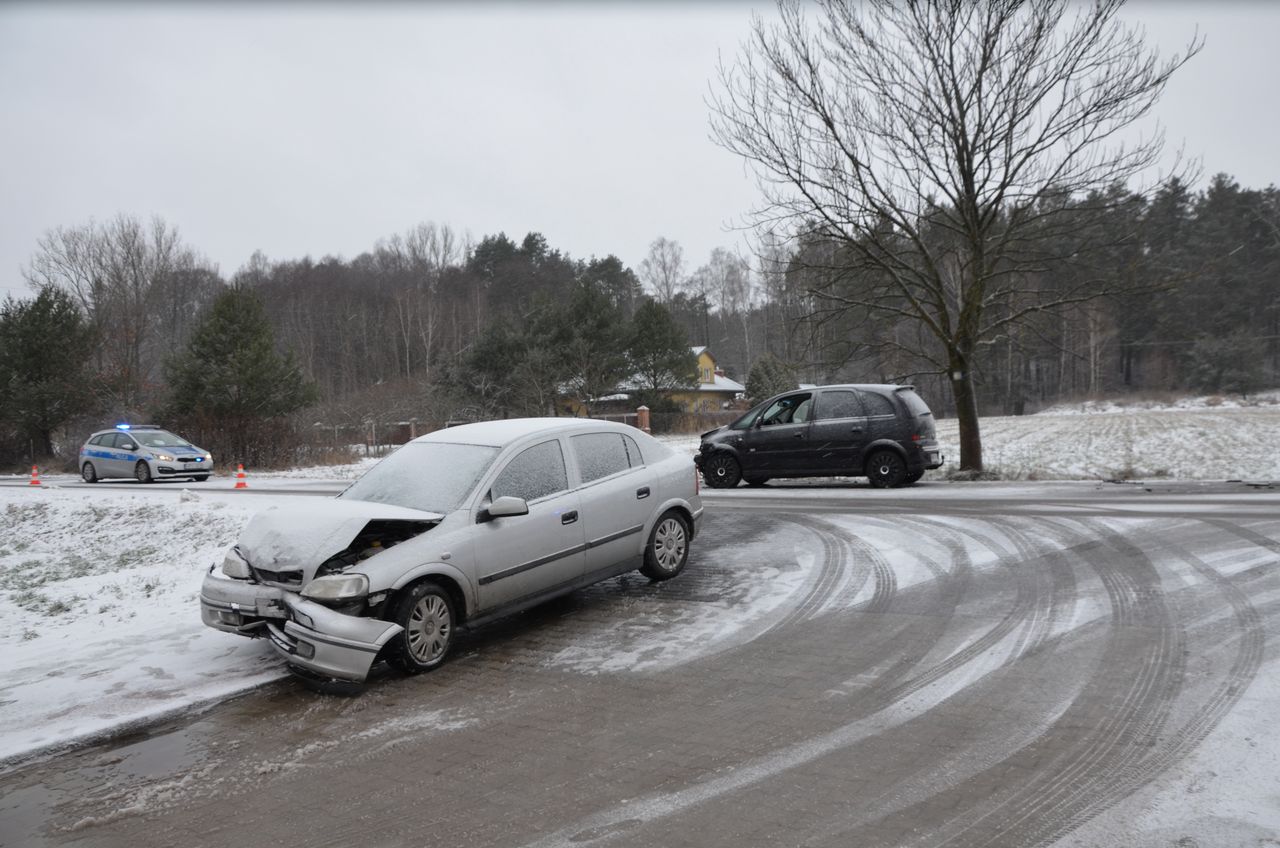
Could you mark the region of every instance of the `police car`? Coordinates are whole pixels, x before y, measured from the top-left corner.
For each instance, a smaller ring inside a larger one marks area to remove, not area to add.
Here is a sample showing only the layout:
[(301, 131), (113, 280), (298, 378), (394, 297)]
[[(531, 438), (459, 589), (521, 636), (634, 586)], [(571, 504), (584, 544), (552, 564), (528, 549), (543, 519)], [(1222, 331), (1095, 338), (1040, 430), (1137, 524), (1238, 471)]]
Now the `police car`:
[(109, 478), (135, 478), (143, 484), (166, 478), (188, 478), (198, 481), (205, 481), (214, 470), (210, 452), (193, 445), (181, 437), (152, 425), (119, 424), (115, 428), (94, 433), (81, 448), (79, 456), (80, 468), (84, 480), (90, 484)]

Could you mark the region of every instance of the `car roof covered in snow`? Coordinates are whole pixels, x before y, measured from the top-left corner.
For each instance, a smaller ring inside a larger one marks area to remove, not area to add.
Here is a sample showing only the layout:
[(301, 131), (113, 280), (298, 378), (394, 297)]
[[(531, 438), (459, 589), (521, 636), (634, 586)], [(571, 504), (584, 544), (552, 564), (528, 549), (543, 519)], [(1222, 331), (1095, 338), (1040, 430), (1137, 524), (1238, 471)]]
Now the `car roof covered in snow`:
[(468, 424), (437, 430), (417, 438), (416, 442), (432, 442), (453, 443), (503, 447), (532, 435), (552, 434), (570, 430), (594, 430), (604, 432), (625, 432), (632, 436), (645, 435), (635, 428), (614, 422), (574, 417), (548, 417), (495, 420)]

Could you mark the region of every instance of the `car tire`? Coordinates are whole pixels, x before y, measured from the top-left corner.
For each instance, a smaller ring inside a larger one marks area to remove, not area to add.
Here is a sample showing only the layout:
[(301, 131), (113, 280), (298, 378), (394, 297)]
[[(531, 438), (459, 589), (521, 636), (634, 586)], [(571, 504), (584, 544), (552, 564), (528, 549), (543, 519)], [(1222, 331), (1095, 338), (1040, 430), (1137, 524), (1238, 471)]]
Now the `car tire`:
[(443, 664), (451, 646), (455, 629), (456, 616), (453, 601), (441, 585), (432, 581), (423, 581), (403, 592), (392, 607), (390, 619), (404, 629), (387, 644), (386, 659), (391, 665), (409, 674), (417, 674), (433, 670)]
[(710, 488), (731, 488), (736, 487), (742, 478), (740, 464), (730, 453), (718, 452), (710, 455), (704, 462), (703, 479)]
[(907, 468), (904, 459), (895, 451), (885, 449), (876, 451), (868, 458), (865, 467), (865, 472), (872, 486), (876, 488), (892, 488), (900, 486), (905, 482), (907, 475)]
[(149, 465), (144, 461), (139, 460), (135, 466), (135, 477), (140, 483), (145, 484), (154, 482)]
[(764, 485), (768, 482), (768, 478), (749, 477), (744, 479), (747, 485), (751, 487), (759, 487)]
[(919, 471), (910, 473), (904, 478), (904, 485), (911, 485), (919, 481), (925, 473), (923, 469)]
[(82, 467), (81, 471), (83, 480), (89, 484), (94, 484), (100, 481), (95, 468), (91, 462), (85, 462)]
[(644, 563), (640, 570), (641, 574), (653, 581), (664, 581), (675, 577), (682, 572), (687, 562), (689, 553), (690, 532), (687, 520), (676, 510), (668, 510), (659, 517), (649, 535), (644, 554)]

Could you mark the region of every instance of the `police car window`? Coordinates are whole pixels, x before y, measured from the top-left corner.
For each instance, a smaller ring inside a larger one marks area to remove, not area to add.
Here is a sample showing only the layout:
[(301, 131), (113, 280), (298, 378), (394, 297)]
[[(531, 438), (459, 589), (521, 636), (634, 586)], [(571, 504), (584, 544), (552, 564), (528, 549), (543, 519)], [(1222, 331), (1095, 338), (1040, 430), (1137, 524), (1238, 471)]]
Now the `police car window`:
[(861, 417), (863, 413), (857, 394), (853, 391), (836, 390), (823, 392), (818, 398), (817, 416), (819, 420)]
[(562, 451), (558, 440), (551, 440), (524, 450), (509, 462), (491, 487), (491, 499), (506, 496), (512, 496), (531, 501), (568, 489), (567, 474)]
[(629, 436), (623, 435), (623, 439), (628, 455), (630, 467), (638, 467), (644, 465), (644, 458), (635, 441)]
[(112, 434), (104, 434), (96, 436), (90, 440), (90, 445), (100, 446), (104, 446), (107, 440)]
[(117, 433), (113, 435), (112, 447), (123, 448), (127, 445), (132, 445), (133, 443), (132, 436), (124, 433)]
[(861, 392), (861, 398), (869, 416), (890, 415), (895, 415), (895, 410), (891, 401), (884, 396), (871, 392)]
[(573, 436), (571, 442), (579, 467), (582, 483), (590, 482), (630, 468), (626, 447), (619, 433), (593, 433)]

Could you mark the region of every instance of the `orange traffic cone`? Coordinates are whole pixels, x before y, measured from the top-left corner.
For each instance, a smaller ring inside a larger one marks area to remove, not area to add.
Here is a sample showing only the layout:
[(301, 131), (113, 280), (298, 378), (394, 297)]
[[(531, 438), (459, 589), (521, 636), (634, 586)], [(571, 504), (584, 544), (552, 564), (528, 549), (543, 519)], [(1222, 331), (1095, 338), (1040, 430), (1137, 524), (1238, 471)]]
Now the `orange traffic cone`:
[(31, 474), (29, 482), (29, 485), (34, 486), (42, 486), (39, 476), (38, 467), (33, 465), (31, 470)]
[(247, 489), (248, 487), (244, 470), (243, 464), (238, 464), (238, 469), (236, 475), (236, 482), (234, 486), (235, 489)]

